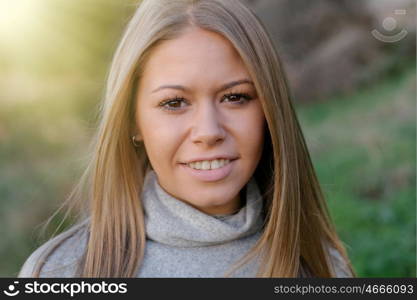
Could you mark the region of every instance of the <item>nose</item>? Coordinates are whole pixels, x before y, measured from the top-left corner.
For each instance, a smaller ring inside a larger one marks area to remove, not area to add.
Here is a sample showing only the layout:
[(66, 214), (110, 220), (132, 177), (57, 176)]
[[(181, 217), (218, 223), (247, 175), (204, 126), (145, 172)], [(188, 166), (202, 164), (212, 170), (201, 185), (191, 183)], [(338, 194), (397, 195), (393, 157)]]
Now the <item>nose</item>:
[(226, 135), (222, 122), (221, 117), (214, 104), (210, 103), (206, 103), (203, 105), (201, 105), (195, 115), (193, 121), (193, 126), (191, 132), (191, 139), (193, 143), (198, 144), (205, 146), (212, 146), (223, 141)]

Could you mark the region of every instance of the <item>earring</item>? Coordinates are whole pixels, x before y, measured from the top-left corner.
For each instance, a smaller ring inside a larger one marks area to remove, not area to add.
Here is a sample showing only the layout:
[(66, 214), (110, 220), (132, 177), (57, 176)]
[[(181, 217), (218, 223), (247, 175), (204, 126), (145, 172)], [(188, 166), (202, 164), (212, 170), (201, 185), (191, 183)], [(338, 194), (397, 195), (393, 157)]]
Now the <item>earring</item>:
[(133, 135), (132, 138), (132, 142), (134, 146), (135, 147), (139, 147), (140, 146), (137, 142), (135, 138), (137, 136)]

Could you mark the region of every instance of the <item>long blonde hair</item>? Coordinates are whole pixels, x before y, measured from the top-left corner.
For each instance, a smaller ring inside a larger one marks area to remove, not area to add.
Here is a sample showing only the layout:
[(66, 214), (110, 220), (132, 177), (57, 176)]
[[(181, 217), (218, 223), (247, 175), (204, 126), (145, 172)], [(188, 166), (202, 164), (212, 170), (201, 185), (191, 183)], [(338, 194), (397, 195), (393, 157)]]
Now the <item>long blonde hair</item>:
[[(100, 111), (101, 115), (99, 127), (91, 145), (91, 159), (80, 181), (68, 199), (73, 203), (87, 203), (86, 214), (80, 219), (80, 224), (65, 232), (43, 257), (46, 257), (67, 238), (83, 227), (87, 227), (89, 238), (84, 257), (79, 264), (78, 275), (86, 277), (135, 277), (143, 259), (146, 240), (143, 209), (140, 200), (145, 174), (151, 168), (142, 143), (138, 149), (133, 146), (130, 138), (135, 132), (135, 91), (147, 59), (157, 45), (164, 41), (179, 36), (186, 27), (193, 26), (219, 33), (232, 43), (242, 58), (254, 82), (267, 122), (266, 138), (261, 159), (254, 174), (264, 199), (266, 218), (262, 236), (248, 254), (240, 261), (240, 265), (259, 255), (261, 259), (258, 277), (296, 277), (302, 275), (320, 277), (335, 277), (328, 248), (336, 249), (345, 261), (350, 273), (354, 274), (345, 249), (332, 224), (323, 195), (314, 171), (299, 123), (293, 109), (283, 69), (272, 43), (261, 23), (253, 13), (238, 0), (143, 0), (139, 7), (128, 25), (114, 56), (109, 74), (104, 101)], [(40, 262), (33, 275), (38, 277), (42, 266)]]

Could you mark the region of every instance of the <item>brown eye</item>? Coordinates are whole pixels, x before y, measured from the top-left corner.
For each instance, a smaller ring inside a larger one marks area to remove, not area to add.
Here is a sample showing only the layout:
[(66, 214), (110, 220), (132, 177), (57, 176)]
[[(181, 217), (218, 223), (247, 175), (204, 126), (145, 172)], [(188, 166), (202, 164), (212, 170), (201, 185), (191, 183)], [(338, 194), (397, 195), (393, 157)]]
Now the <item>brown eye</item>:
[(166, 100), (161, 102), (159, 105), (162, 109), (169, 110), (179, 110), (179, 109), (184, 106), (181, 104), (186, 104), (185, 100), (184, 98), (176, 97), (175, 98)]
[(229, 100), (229, 101), (233, 101), (231, 102), (238, 100), (242, 99), (241, 98), (240, 96), (236, 95), (231, 95), (227, 97)]
[(177, 108), (181, 106), (181, 101), (177, 100), (172, 100), (174, 101), (170, 101), (167, 103), (165, 104), (168, 105), (169, 107), (173, 107)]
[(223, 96), (223, 100), (228, 100), (228, 102), (239, 104), (243, 104), (253, 99), (252, 98), (250, 95), (249, 95), (245, 93), (230, 93)]

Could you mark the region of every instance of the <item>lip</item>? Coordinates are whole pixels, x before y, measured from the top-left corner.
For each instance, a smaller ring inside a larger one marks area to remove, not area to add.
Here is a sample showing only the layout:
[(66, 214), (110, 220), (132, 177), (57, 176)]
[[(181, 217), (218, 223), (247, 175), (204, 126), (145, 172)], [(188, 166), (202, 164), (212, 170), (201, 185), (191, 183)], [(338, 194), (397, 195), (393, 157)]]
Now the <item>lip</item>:
[(219, 181), (227, 177), (231, 172), (237, 159), (235, 159), (230, 161), (227, 165), (223, 166), (223, 167), (212, 170), (197, 170), (190, 167), (187, 164), (183, 163), (179, 165), (188, 173), (188, 174), (197, 179), (204, 182), (212, 182)]

